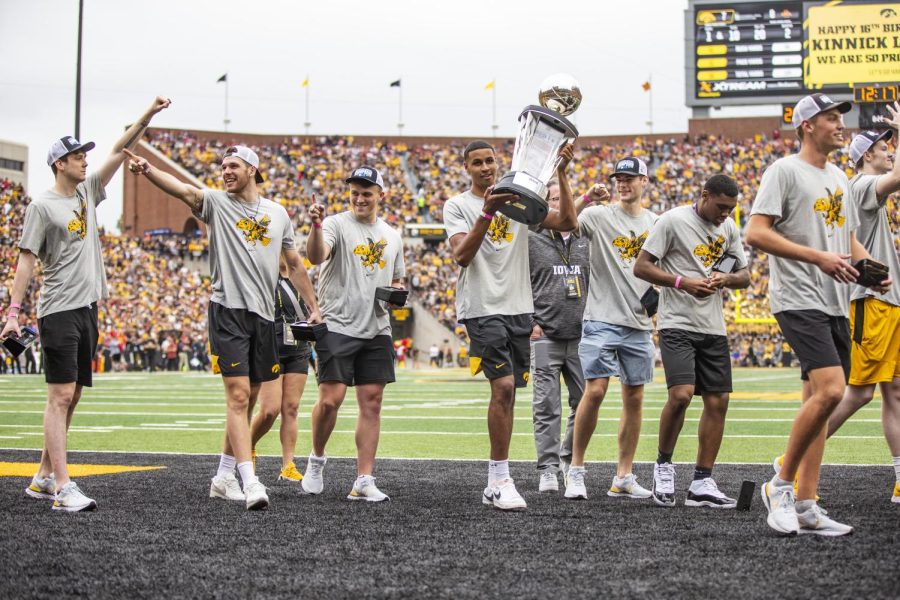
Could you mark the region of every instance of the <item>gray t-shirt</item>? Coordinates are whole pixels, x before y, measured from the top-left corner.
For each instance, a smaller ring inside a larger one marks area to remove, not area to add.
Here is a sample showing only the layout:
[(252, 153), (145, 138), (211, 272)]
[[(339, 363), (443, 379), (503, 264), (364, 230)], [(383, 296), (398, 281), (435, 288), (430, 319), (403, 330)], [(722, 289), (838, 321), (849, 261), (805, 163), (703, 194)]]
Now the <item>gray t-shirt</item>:
[[(823, 251), (850, 254), (850, 236), (858, 225), (857, 212), (847, 196), (850, 187), (846, 175), (835, 165), (827, 164), (823, 170), (811, 165), (794, 154), (775, 161), (763, 174), (751, 213), (774, 217), (773, 230), (790, 241)], [(846, 317), (849, 313), (849, 287), (835, 281), (812, 264), (769, 255), (769, 295), (772, 313), (788, 310), (818, 310), (830, 315)]]
[(279, 257), (283, 249), (294, 249), (293, 227), (284, 206), (260, 196), (258, 203), (246, 203), (222, 190), (203, 189), (203, 205), (196, 216), (209, 226), (209, 259), (212, 283), (212, 301), (231, 309), (246, 309), (269, 321), (274, 321), (275, 292), (279, 274)]
[(388, 309), (384, 302), (375, 299), (376, 287), (391, 286), (392, 281), (404, 277), (405, 269), (401, 237), (396, 230), (379, 217), (374, 224), (360, 223), (349, 210), (326, 218), (323, 222), (322, 231), (325, 244), (331, 247), (331, 253), (322, 264), (318, 279), (318, 293), (321, 313), (330, 331), (361, 339), (371, 339), (379, 335), (389, 335), (391, 330)]
[(880, 176), (859, 174), (849, 181), (850, 195), (858, 212), (859, 226), (856, 234), (858, 239), (875, 260), (889, 267), (889, 273), (895, 281), (886, 294), (882, 295), (872, 290), (856, 285), (852, 286), (851, 296), (853, 300), (871, 296), (895, 306), (900, 306), (900, 286), (896, 280), (900, 275), (900, 264), (894, 242), (895, 237), (891, 230), (891, 218), (886, 205), (888, 197), (878, 200), (876, 192), (876, 183)]
[[(723, 255), (728, 254), (736, 258), (735, 271), (747, 267), (748, 262), (743, 247), (739, 231), (734, 221), (729, 217), (719, 226), (700, 218), (693, 206), (682, 206), (670, 210), (660, 216), (643, 245), (643, 250), (657, 258), (659, 267), (666, 272), (688, 278), (705, 279), (712, 274), (712, 268)], [(703, 298), (697, 298), (680, 289), (665, 287), (661, 289), (657, 323), (657, 329), (678, 329), (713, 335), (726, 335), (722, 297), (719, 293)]]
[(599, 321), (644, 330), (653, 330), (652, 320), (640, 304), (640, 299), (650, 286), (648, 282), (634, 277), (632, 268), (647, 236), (657, 219), (657, 215), (643, 208), (636, 218), (626, 213), (618, 203), (588, 207), (579, 216), (579, 225), (581, 233), (590, 240), (590, 276), (592, 281), (584, 314), (584, 320)]
[(108, 296), (107, 282), (96, 221), (96, 208), (106, 197), (99, 174), (94, 173), (77, 186), (75, 195), (66, 198), (50, 190), (37, 195), (27, 207), (19, 248), (37, 256), (41, 260), (43, 277), (37, 316), (41, 318), (54, 313), (85, 307)]
[[(491, 315), (517, 315), (534, 313), (530, 282), (528, 247), (528, 226), (498, 213), (494, 217), (489, 230), (469, 266), (461, 269), (457, 282), (456, 295), (457, 318), (461, 321)], [(467, 234), (481, 217), (484, 200), (467, 191), (452, 198), (445, 203), (443, 216), (448, 238), (460, 233)]]

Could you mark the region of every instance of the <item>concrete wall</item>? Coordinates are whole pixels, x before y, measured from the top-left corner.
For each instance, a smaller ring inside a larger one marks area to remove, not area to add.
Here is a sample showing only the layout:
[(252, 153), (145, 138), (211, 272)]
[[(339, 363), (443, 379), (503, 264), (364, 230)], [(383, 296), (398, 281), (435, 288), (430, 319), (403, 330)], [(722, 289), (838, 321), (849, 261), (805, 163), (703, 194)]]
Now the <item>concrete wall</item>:
[[(23, 186), (27, 190), (28, 164), (28, 147), (23, 144), (4, 140), (0, 140), (0, 179), (7, 179)], [(14, 163), (21, 163), (21, 167), (5, 164), (8, 160)]]

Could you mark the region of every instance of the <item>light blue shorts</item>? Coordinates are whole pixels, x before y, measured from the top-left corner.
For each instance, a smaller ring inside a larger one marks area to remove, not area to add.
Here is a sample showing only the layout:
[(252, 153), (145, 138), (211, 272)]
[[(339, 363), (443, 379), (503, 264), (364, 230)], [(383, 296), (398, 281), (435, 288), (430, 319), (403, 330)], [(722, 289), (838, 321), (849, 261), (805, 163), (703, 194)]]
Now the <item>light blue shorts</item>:
[(622, 383), (633, 386), (647, 384), (653, 382), (655, 349), (653, 344), (651, 331), (636, 329), (625, 326), (611, 324), (599, 321), (584, 321), (582, 337), (579, 346), (579, 355), (585, 380), (602, 378), (619, 377)]

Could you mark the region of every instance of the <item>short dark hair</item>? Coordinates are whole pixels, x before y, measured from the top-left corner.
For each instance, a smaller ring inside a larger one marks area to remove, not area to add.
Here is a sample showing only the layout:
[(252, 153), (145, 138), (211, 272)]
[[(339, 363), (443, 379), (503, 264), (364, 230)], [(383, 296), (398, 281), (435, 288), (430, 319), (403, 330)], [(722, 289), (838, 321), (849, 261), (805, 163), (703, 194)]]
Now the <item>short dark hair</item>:
[(463, 154), (464, 162), (467, 162), (468, 157), (471, 152), (482, 149), (490, 149), (493, 153), (494, 149), (490, 144), (485, 141), (481, 140), (476, 140), (469, 143), (466, 147)]
[(858, 170), (862, 170), (864, 167), (864, 155), (859, 158), (859, 159), (855, 164), (855, 168)]
[(56, 174), (57, 176), (58, 170), (54, 161), (54, 163), (50, 165), (51, 170), (55, 178)]
[(737, 198), (739, 191), (738, 185), (734, 179), (724, 174), (718, 174), (709, 178), (704, 185), (703, 189), (711, 195), (724, 195), (733, 198)]

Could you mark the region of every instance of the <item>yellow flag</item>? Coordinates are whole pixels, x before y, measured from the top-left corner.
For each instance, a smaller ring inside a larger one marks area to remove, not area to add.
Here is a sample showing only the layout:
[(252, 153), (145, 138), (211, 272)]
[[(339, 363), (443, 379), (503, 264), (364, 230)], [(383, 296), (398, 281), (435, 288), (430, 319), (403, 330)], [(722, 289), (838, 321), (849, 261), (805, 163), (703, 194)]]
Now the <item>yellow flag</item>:
[(494, 88), (495, 86), (495, 80), (492, 80), (484, 86), (484, 90), (490, 90)]
[(301, 87), (307, 87), (309, 84), (309, 78), (307, 77), (308, 78), (304, 79), (301, 85)]

